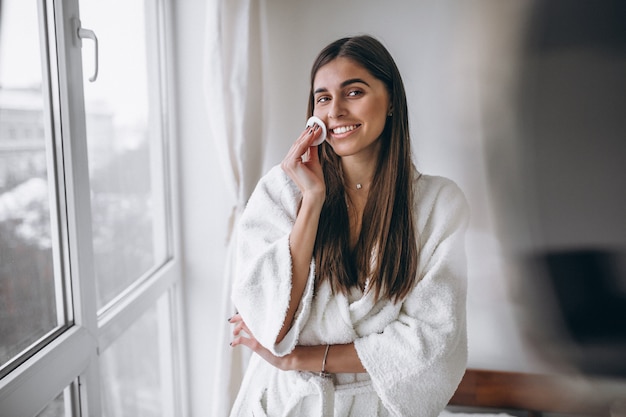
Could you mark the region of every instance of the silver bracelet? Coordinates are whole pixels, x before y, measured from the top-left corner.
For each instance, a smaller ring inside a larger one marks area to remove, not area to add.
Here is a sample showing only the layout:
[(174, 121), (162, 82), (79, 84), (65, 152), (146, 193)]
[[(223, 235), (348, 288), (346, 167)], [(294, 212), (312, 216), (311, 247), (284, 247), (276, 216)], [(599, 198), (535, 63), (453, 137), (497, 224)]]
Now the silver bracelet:
[(326, 347), (323, 359), (322, 366), (321, 370), (319, 375), (325, 378), (330, 377), (330, 374), (325, 372), (325, 369), (327, 357), (329, 350), (330, 345), (328, 344)]

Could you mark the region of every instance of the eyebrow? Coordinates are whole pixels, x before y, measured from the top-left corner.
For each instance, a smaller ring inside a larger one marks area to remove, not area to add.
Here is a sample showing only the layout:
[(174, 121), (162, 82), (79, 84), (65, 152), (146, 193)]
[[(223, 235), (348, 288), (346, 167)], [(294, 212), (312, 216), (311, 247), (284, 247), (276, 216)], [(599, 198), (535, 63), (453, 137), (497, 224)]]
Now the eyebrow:
[[(360, 78), (354, 78), (343, 81), (339, 87), (343, 88), (351, 84), (357, 83), (361, 83), (366, 85), (366, 86), (370, 87), (370, 85), (364, 80)], [(325, 88), (319, 88), (314, 91), (314, 94), (316, 94), (329, 91)]]

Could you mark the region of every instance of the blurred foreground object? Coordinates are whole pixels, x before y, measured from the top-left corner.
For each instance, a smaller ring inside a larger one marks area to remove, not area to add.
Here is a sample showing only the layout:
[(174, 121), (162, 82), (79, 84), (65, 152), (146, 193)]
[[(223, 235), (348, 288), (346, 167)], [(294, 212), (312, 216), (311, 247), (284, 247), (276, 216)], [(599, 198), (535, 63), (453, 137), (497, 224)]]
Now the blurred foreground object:
[(523, 303), (528, 306), (523, 325), (539, 353), (574, 366), (586, 375), (626, 380), (626, 2), (614, 0), (552, 0), (534, 2), (526, 25), (515, 98), (518, 126), (513, 141), (506, 144), (493, 143), (488, 152), (492, 180), (503, 226), (503, 239), (521, 264), (520, 295), (525, 296)]
[[(537, 265), (535, 278), (547, 280), (548, 290), (552, 292), (555, 305), (554, 312), (560, 320), (564, 331), (559, 342), (562, 358), (574, 364), (581, 371), (587, 375), (626, 378), (626, 253), (594, 249), (547, 251), (528, 261)], [(542, 325), (540, 320), (535, 325)]]

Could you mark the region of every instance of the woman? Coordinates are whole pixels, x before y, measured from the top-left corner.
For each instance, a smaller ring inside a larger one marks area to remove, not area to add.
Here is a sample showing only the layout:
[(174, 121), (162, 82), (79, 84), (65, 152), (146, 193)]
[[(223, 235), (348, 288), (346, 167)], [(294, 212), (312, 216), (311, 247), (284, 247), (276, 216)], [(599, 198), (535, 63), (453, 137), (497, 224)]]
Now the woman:
[(232, 346), (243, 345), (254, 351), (231, 416), (438, 416), (455, 390), (465, 370), (467, 351), (465, 312), (466, 285), (464, 247), (467, 207), (463, 194), (451, 180), (419, 174), (412, 163), (405, 92), (398, 69), (385, 47), (369, 35), (341, 39), (324, 48), (312, 67), (308, 114), (319, 117), (328, 127), (328, 139), (319, 146), (310, 146), (322, 133), (317, 125), (307, 128), (295, 142), (282, 162), (260, 180), (243, 214), (238, 228), (237, 263), (233, 300), (239, 313), (228, 321), (235, 325)]

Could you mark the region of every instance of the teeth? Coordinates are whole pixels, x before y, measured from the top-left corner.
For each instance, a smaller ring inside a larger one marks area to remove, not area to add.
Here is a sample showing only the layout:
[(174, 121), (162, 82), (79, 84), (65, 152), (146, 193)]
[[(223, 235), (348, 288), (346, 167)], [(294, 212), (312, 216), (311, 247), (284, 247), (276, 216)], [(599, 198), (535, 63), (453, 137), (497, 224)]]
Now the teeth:
[(353, 130), (357, 128), (357, 125), (352, 125), (350, 126), (344, 126), (333, 129), (333, 133), (338, 134), (342, 134)]

